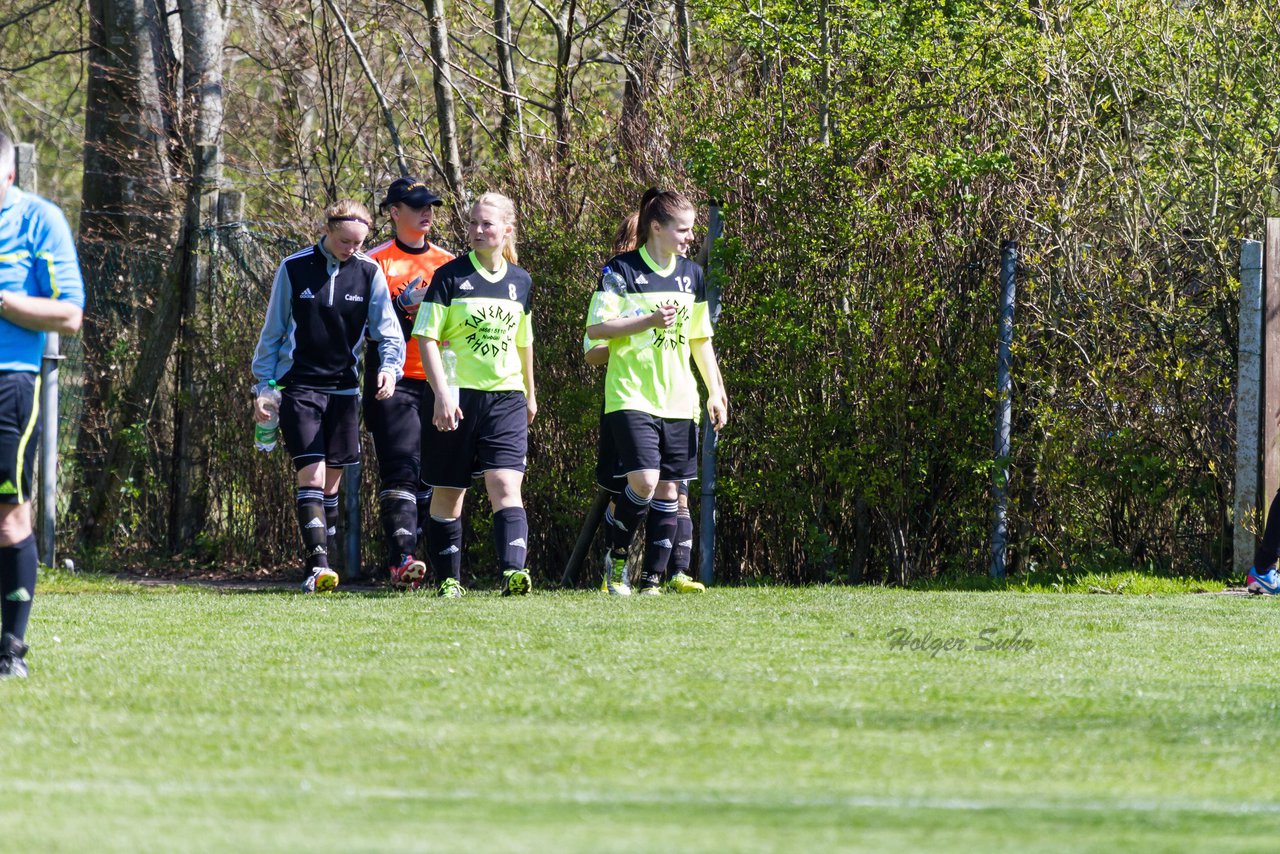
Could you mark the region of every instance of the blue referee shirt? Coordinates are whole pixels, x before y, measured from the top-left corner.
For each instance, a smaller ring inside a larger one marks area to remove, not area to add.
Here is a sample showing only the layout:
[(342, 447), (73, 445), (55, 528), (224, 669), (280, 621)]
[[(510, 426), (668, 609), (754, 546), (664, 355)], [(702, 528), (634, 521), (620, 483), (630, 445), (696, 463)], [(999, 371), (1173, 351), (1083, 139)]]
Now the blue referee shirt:
[[(82, 309), (84, 305), (84, 288), (74, 243), (68, 223), (59, 208), (47, 200), (10, 186), (0, 207), (0, 291), (69, 301)], [(39, 372), (46, 333), (25, 329), (6, 320), (0, 314), (0, 371)]]

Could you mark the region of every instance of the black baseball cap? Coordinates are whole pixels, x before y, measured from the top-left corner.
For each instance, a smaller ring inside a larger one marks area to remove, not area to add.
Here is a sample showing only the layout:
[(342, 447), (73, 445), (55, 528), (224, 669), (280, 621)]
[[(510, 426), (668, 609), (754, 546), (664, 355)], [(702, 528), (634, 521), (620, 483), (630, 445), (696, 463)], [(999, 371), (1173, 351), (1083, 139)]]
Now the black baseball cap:
[(412, 176), (398, 178), (392, 182), (380, 207), (384, 209), (395, 203), (402, 203), (414, 208), (420, 208), (428, 206), (440, 206), (444, 201), (430, 189), (423, 182)]

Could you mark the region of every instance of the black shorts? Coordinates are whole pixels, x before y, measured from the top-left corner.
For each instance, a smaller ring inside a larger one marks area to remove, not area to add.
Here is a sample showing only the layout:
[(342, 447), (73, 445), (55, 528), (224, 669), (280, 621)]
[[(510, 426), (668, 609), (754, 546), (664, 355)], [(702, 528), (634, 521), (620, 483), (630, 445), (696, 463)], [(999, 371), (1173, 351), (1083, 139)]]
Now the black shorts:
[(317, 390), (288, 387), (282, 389), (280, 419), (280, 433), (297, 469), (322, 461), (329, 467), (339, 468), (358, 463), (360, 456), (359, 433), (359, 396), (351, 394), (338, 394)]
[(612, 494), (621, 494), (626, 485), (626, 477), (620, 473), (620, 464), (613, 436), (602, 413), (598, 435), (596, 477), (597, 483), (600, 488)]
[[(600, 488), (614, 495), (621, 494), (627, 483), (625, 475), (620, 474), (621, 466), (612, 432), (605, 423), (602, 414), (598, 442), (598, 456), (596, 470), (596, 480)], [(688, 480), (679, 480), (678, 493), (687, 497), (689, 493)]]
[(399, 381), (392, 396), (388, 400), (377, 401), (374, 390), (367, 387), (363, 403), (365, 422), (373, 441), (378, 462), (380, 481), (383, 487), (399, 486), (411, 490), (416, 490), (420, 477), (421, 458), (422, 412), (430, 416), (433, 397), (423, 406), (423, 392), (430, 387), (426, 381), (406, 378)]
[(434, 487), (468, 489), (473, 479), (488, 471), (501, 469), (522, 472), (526, 470), (528, 426), (527, 401), (523, 391), (505, 391), (489, 392), (463, 388), (459, 395), (459, 404), (464, 416), (455, 430), (447, 432), (437, 430), (429, 417), (423, 419), (422, 451), (424, 484)]
[(637, 410), (622, 410), (603, 415), (602, 430), (608, 429), (620, 464), (616, 473), (623, 475), (642, 470), (659, 470), (660, 481), (682, 481), (697, 477), (697, 425), (693, 419), (665, 419)]
[(33, 473), (35, 468), (39, 413), (39, 375), (27, 372), (2, 372), (0, 376), (0, 503), (21, 504), (30, 501)]

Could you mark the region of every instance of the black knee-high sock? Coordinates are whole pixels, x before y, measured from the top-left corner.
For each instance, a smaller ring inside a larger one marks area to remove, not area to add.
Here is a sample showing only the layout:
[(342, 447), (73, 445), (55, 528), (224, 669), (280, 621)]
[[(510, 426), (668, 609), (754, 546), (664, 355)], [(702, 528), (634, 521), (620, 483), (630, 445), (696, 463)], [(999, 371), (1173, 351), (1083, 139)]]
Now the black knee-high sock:
[(33, 534), (14, 545), (0, 548), (0, 612), (3, 632), (12, 634), (20, 640), (24, 638), (34, 596), (37, 577), (38, 559), (36, 543)]
[(336, 535), (339, 518), (338, 495), (336, 493), (332, 495), (324, 495), (323, 499), (326, 528), (326, 550), (336, 559), (340, 553)]
[(414, 555), (417, 539), (417, 517), (418, 509), (416, 497), (413, 491), (402, 487), (393, 487), (384, 490), (379, 494), (381, 517), (388, 558), (388, 566), (398, 566), (406, 557)]
[(662, 501), (654, 499), (651, 503), (646, 525), (645, 549), (641, 573), (643, 582), (647, 586), (655, 586), (662, 583), (673, 548), (676, 534), (678, 503), (674, 501)]
[(430, 503), (433, 490), (430, 486), (420, 483), (416, 493), (417, 511), (417, 528), (416, 532), (421, 549), (418, 553), (421, 557), (425, 555), (425, 534), (430, 513)]
[(621, 494), (615, 499), (612, 512), (607, 518), (611, 519), (610, 536), (611, 553), (614, 559), (624, 558), (634, 538), (636, 532), (640, 527), (649, 511), (650, 499), (639, 496), (628, 485)]
[(693, 524), (690, 512), (687, 506), (682, 506), (677, 510), (676, 519), (675, 543), (671, 556), (669, 566), (672, 574), (682, 573), (688, 574), (691, 564), (693, 528)]
[(308, 571), (321, 567), (328, 568), (327, 529), (325, 518), (324, 493), (320, 488), (300, 488), (296, 492), (296, 512), (306, 555), (306, 567)]
[(461, 575), (461, 559), (462, 525), (460, 518), (446, 519), (429, 515), (427, 526), (427, 539), (430, 563), (438, 584), (450, 577), (460, 581)]
[(527, 549), (528, 528), (527, 515), (524, 507), (510, 507), (494, 512), (493, 529), (494, 542), (501, 570), (519, 570), (525, 568)]

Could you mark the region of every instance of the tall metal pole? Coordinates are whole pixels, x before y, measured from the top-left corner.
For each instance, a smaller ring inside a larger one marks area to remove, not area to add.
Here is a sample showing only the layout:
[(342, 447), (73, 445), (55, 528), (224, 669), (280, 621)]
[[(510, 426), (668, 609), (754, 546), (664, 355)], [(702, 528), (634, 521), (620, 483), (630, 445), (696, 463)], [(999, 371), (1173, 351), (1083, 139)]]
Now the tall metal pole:
[(1238, 352), (1238, 371), (1236, 397), (1237, 419), (1237, 448), (1233, 524), (1233, 566), (1242, 575), (1251, 566), (1255, 545), (1255, 536), (1246, 527), (1246, 521), (1255, 524), (1260, 532), (1263, 520), (1260, 515), (1259, 493), (1261, 464), (1260, 425), (1263, 403), (1261, 375), (1263, 320), (1263, 243), (1253, 240), (1241, 240)]
[(362, 463), (358, 461), (346, 467), (343, 478), (345, 529), (344, 554), (344, 579), (351, 580), (361, 577), (363, 573), (361, 554), (361, 501), (360, 503)]
[(1005, 241), (1002, 246), (999, 342), (997, 359), (996, 420), (994, 451), (993, 490), (994, 517), (992, 526), (990, 575), (994, 578), (1004, 578), (1006, 569), (1008, 484), (1011, 428), (1011, 350), (1016, 289), (1017, 245), (1015, 241)]
[[(717, 434), (704, 407), (703, 414), (703, 437), (701, 459), (701, 476), (699, 576), (702, 584), (709, 585), (714, 581), (716, 511), (716, 470)], [(708, 237), (708, 249), (706, 267), (706, 283), (708, 308), (713, 329), (718, 323), (721, 308), (719, 278), (714, 271), (713, 262), (715, 241), (723, 234), (723, 222), (720, 203), (712, 201), (709, 210)]]
[(41, 368), (41, 431), (39, 465), (39, 512), (40, 517), (38, 547), (40, 558), (45, 566), (51, 567), (55, 566), (56, 515), (58, 456), (59, 364), (64, 358), (59, 352), (59, 334), (51, 332), (46, 334), (46, 339)]

